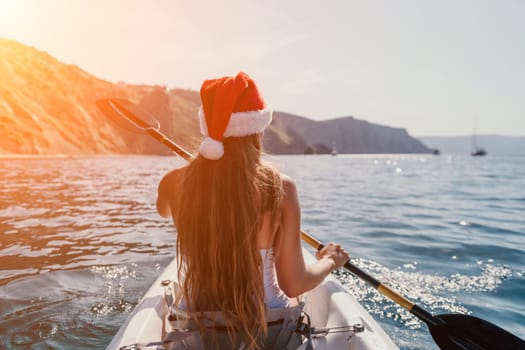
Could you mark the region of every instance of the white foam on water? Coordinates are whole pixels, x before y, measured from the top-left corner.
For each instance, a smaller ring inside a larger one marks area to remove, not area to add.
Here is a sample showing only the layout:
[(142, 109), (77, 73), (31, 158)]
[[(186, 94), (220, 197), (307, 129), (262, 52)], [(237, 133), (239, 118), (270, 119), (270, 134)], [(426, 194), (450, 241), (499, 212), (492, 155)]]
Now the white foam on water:
[(132, 311), (134, 306), (135, 305), (124, 299), (127, 293), (125, 281), (131, 279), (137, 279), (137, 269), (138, 265), (136, 263), (132, 263), (128, 265), (98, 266), (92, 266), (91, 271), (105, 280), (103, 284), (105, 288), (106, 296), (104, 299), (98, 301), (90, 307), (90, 311), (97, 316), (105, 316), (114, 313), (127, 313)]
[[(513, 272), (509, 267), (493, 265), (491, 261), (477, 263), (481, 274), (475, 275), (454, 274), (449, 276), (432, 275), (416, 271), (416, 264), (405, 264), (403, 269), (389, 269), (376, 262), (360, 259), (351, 260), (357, 266), (410, 300), (432, 313), (441, 313), (446, 312), (468, 314), (472, 312), (457, 300), (458, 294), (493, 291), (507, 278), (513, 275), (518, 275), (520, 272)], [(419, 329), (423, 323), (414, 316), (376, 291), (371, 287), (348, 272), (340, 270), (336, 273), (338, 278), (352, 295), (367, 308), (369, 312), (382, 318), (388, 318), (400, 323), (411, 329)]]

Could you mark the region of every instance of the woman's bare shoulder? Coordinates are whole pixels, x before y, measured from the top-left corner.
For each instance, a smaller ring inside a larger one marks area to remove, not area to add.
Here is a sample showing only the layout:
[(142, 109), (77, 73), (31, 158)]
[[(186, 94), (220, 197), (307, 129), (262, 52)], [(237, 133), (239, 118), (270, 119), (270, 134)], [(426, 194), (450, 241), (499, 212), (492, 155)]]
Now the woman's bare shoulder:
[(185, 172), (187, 168), (187, 166), (183, 166), (171, 170), (164, 175), (160, 182), (159, 187), (163, 187), (165, 185), (171, 187), (181, 181)]
[(160, 182), (158, 186), (158, 192), (156, 204), (157, 210), (161, 216), (166, 217), (171, 217), (172, 206), (176, 206), (177, 200), (175, 200), (179, 194), (179, 190), (181, 185), (183, 181), (183, 177), (187, 167), (180, 167), (170, 171), (164, 175)]
[(187, 166), (176, 168), (166, 173), (161, 180), (158, 186), (158, 194), (161, 199), (161, 201), (163, 196), (170, 197), (179, 192), (179, 189), (182, 184), (184, 179), (184, 175), (187, 169)]

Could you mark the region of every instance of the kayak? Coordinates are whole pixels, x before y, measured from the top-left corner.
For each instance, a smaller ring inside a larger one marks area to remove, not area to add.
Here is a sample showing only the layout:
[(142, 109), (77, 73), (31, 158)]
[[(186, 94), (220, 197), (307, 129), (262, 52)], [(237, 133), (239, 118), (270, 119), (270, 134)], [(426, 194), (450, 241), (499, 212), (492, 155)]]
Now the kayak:
[[(303, 296), (305, 302), (304, 311), (309, 316), (314, 335), (310, 339), (311, 344), (314, 349), (334, 349), (362, 350), (369, 349), (384, 350), (399, 349), (382, 328), (334, 276), (330, 275), (323, 282)], [(146, 293), (106, 348), (107, 350), (128, 349), (164, 349), (162, 341), (169, 331), (168, 312), (165, 300), (163, 282), (169, 280), (174, 281), (177, 277), (177, 262), (175, 258), (165, 269)], [(303, 254), (307, 265), (316, 260), (311, 253), (303, 248)], [(297, 349), (306, 349), (306, 341)]]

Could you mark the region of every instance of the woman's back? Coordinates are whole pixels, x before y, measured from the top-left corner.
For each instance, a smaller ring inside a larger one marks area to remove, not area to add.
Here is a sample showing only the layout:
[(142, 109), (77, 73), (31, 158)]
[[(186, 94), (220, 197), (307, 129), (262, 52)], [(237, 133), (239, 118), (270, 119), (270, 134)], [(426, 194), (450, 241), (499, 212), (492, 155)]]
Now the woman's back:
[(177, 255), (180, 260), (181, 294), (190, 311), (221, 311), (230, 323), (230, 327), (238, 329), (241, 335), (254, 341), (260, 337), (261, 329), (260, 325), (264, 323), (266, 306), (265, 293), (261, 269), (263, 262), (259, 249), (271, 248), (278, 226), (278, 216), (282, 192), (279, 173), (260, 162), (260, 134), (242, 138), (230, 138), (224, 141), (225, 154), (220, 161), (212, 161), (199, 157), (187, 166), (172, 172), (164, 178), (159, 187), (159, 199), (168, 198), (170, 209), (177, 231)]

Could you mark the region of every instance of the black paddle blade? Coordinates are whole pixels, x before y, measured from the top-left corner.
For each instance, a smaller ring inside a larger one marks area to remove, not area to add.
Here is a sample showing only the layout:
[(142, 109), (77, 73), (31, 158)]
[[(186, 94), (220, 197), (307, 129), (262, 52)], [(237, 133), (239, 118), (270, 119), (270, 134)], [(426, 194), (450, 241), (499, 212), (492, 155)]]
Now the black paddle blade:
[(428, 324), (431, 335), (439, 347), (443, 350), (493, 350), (497, 349), (514, 350), (521, 350), (525, 349), (525, 341), (503, 329), (489, 322), (472, 316), (459, 314), (443, 314), (435, 317), (443, 321), (443, 325), (434, 325)]
[(124, 99), (115, 98), (100, 99), (96, 103), (97, 107), (116, 125), (128, 131), (138, 133), (143, 133), (148, 130), (159, 130), (159, 123), (155, 118), (129, 101)]

